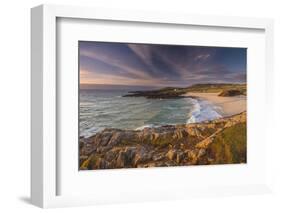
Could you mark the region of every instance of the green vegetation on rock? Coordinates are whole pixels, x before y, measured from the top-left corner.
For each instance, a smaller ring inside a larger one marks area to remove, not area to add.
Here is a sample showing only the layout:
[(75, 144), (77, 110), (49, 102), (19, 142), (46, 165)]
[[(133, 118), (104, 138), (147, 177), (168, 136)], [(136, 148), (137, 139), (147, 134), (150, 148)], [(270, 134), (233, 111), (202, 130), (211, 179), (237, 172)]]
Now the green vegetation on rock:
[(239, 123), (223, 130), (215, 137), (213, 143), (207, 148), (207, 152), (213, 160), (212, 162), (213, 164), (234, 163), (245, 163), (246, 161), (246, 123)]

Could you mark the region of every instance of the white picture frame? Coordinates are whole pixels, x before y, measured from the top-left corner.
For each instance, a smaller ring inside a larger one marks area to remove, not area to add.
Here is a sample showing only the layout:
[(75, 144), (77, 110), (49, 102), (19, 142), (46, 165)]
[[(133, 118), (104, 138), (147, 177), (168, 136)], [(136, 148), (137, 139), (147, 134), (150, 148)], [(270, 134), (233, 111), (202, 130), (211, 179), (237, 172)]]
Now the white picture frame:
[[(55, 207), (98, 204), (103, 203), (129, 202), (135, 202), (148, 200), (183, 199), (181, 198), (204, 196), (263, 193), (271, 191), (271, 181), (270, 160), (266, 161), (265, 170), (266, 177), (261, 183), (250, 185), (252, 184), (231, 185), (216, 187), (200, 187), (200, 183), (194, 183), (194, 188), (187, 190), (183, 186), (182, 190), (176, 187), (172, 187), (167, 191), (163, 191), (159, 190), (146, 196), (142, 194), (123, 194), (123, 196), (115, 193), (111, 196), (107, 196), (58, 195), (58, 176), (60, 167), (57, 166), (59, 157), (59, 153), (57, 148), (57, 88), (59, 83), (56, 72), (57, 68), (57, 44), (56, 40), (57, 32), (57, 22), (58, 18), (72, 19), (77, 19), (118, 21), (118, 23), (126, 22), (145, 23), (152, 23), (156, 25), (182, 25), (225, 28), (229, 30), (234, 29), (254, 29), (264, 31), (265, 39), (265, 66), (264, 73), (266, 77), (264, 80), (266, 86), (263, 91), (266, 95), (266, 103), (265, 105), (268, 109), (265, 118), (265, 124), (270, 122), (273, 106), (272, 96), (270, 92), (273, 88), (273, 21), (269, 19), (246, 18), (236, 17), (223, 17), (196, 15), (165, 13), (156, 13), (144, 11), (131, 11), (65, 6), (42, 5), (31, 9), (31, 56), (32, 60), (31, 65), (31, 80), (32, 84), (31, 93), (32, 100), (31, 107), (31, 170), (31, 200), (33, 204), (44, 208), (51, 207)], [(265, 135), (267, 152), (263, 157), (269, 159), (270, 143), (270, 131), (268, 127)], [(166, 173), (163, 169), (162, 173)]]

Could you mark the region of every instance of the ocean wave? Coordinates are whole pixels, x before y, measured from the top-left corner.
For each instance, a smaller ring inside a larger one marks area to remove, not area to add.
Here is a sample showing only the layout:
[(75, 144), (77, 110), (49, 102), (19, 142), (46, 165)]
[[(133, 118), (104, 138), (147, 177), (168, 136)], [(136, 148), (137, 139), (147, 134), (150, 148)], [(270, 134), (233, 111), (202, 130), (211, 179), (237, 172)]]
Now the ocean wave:
[(213, 105), (209, 102), (204, 100), (195, 99), (191, 99), (192, 104), (193, 102), (193, 107), (189, 115), (186, 123), (194, 123), (199, 122), (216, 119), (218, 118), (222, 118), (222, 116), (218, 111), (220, 110), (218, 106)]
[(146, 128), (152, 128), (159, 127), (159, 126), (151, 124), (146, 124), (148, 125), (144, 125), (140, 127), (134, 129), (137, 130), (142, 130)]
[(81, 136), (85, 138), (88, 138), (103, 130), (105, 128), (97, 127), (92, 127), (88, 129), (86, 129), (80, 133), (80, 137)]
[(116, 128), (141, 130), (147, 128), (155, 128), (166, 125), (172, 125), (189, 123), (200, 122), (205, 120), (209, 120), (221, 117), (220, 110), (210, 103), (203, 100), (199, 100), (191, 98), (175, 99), (165, 99), (161, 101), (157, 99), (128, 99), (118, 98), (120, 94), (113, 93), (113, 95), (105, 98), (95, 97), (96, 96), (84, 98), (85, 104), (82, 103), (80, 109), (80, 136), (87, 138), (92, 136), (103, 130), (105, 128)]

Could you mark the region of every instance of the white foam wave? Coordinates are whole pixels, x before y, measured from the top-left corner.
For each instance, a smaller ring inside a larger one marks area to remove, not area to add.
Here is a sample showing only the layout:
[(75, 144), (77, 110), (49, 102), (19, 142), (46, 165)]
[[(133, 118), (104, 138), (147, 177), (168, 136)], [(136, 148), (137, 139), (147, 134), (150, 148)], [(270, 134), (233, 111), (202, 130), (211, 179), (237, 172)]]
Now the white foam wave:
[(87, 129), (80, 133), (80, 137), (81, 136), (85, 138), (88, 138), (103, 130), (105, 128), (96, 127), (92, 127), (88, 129)]
[(157, 127), (156, 125), (150, 124), (146, 124), (148, 125), (144, 125), (135, 129), (136, 130), (142, 130), (146, 128), (150, 128)]
[(191, 98), (191, 102), (193, 103), (193, 108), (189, 114), (189, 119), (188, 117), (187, 123), (193, 123), (200, 122), (208, 120), (212, 120), (214, 119), (221, 118), (222, 116), (218, 111), (220, 110), (218, 106), (213, 105), (209, 102), (204, 100), (192, 99)]

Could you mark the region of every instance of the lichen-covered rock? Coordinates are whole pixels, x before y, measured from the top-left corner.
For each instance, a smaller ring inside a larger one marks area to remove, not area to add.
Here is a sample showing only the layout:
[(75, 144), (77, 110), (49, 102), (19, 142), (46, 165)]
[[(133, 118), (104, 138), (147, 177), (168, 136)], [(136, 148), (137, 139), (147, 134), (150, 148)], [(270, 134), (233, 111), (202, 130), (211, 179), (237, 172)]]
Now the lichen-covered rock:
[(180, 151), (177, 152), (176, 159), (177, 164), (180, 164), (185, 157), (185, 153), (184, 152), (180, 150)]
[(143, 164), (148, 162), (152, 160), (153, 155), (151, 151), (149, 150), (147, 150), (143, 148), (139, 150), (138, 151), (135, 156), (134, 162), (134, 166), (137, 167), (138, 164)]
[(170, 160), (174, 160), (176, 157), (176, 150), (172, 149), (168, 151), (166, 155), (166, 157)]
[(246, 163), (246, 111), (237, 115), (225, 118), (199, 123), (176, 125), (170, 125), (154, 128), (146, 128), (142, 130), (132, 130), (106, 129), (89, 138), (80, 138), (79, 148), (80, 160), (80, 169), (103, 169), (166, 166), (192, 165), (205, 164), (240, 163)]
[(219, 96), (226, 97), (230, 97), (234, 96), (243, 95), (245, 94), (243, 90), (233, 89), (229, 89), (227, 90), (223, 90), (219, 95)]
[(162, 160), (165, 158), (165, 154), (163, 153), (159, 153), (152, 156), (153, 161), (157, 161)]

